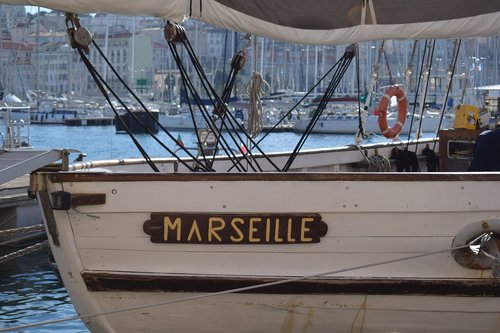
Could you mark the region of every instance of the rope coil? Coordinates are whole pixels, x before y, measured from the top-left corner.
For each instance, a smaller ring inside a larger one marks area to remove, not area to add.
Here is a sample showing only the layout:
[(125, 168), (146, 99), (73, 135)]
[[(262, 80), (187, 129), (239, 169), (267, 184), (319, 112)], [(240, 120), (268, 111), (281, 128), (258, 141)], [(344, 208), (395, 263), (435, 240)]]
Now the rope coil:
[(381, 172), (389, 172), (391, 169), (391, 164), (389, 160), (385, 157), (380, 155), (374, 155), (370, 157), (369, 156), (368, 161), (369, 164), (368, 171)]
[(263, 110), (261, 98), (265, 92), (265, 86), (269, 92), (270, 90), (270, 85), (262, 77), (260, 73), (254, 72), (247, 86), (247, 93), (249, 96), (249, 109), (248, 118), (247, 131), (252, 138), (258, 136), (261, 132), (263, 128), (262, 111)]

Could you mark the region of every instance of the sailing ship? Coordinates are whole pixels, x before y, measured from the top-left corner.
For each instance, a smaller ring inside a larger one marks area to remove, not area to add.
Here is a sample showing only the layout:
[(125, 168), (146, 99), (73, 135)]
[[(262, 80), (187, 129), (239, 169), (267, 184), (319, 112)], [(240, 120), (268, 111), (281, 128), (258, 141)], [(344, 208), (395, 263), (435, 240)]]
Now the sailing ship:
[[(238, 155), (207, 159), (195, 156), (172, 159), (145, 159), (81, 162), (58, 170), (40, 170), (32, 174), (31, 190), (37, 193), (57, 268), (82, 320), (92, 332), (190, 332), (202, 330), (206, 332), (378, 332), (383, 331), (484, 332), (497, 330), (500, 296), (498, 243), (500, 232), (500, 172), (394, 172), (396, 165), (387, 163), (395, 147), (414, 149), (417, 165), (429, 161), (423, 150), (437, 143), (432, 139), (289, 153), (252, 154), (253, 143), (245, 145)], [(445, 2), (333, 1), (283, 1), (169, 0), (68, 2), (64, 0), (29, 0), (30, 5), (37, 4), (63, 11), (156, 15), (177, 23), (188, 17), (223, 27), (296, 43), (337, 44), (393, 38), (458, 38), (499, 34), (500, 30), (500, 3), (486, 0)], [(79, 52), (90, 45), (87, 33), (74, 21), (69, 29)], [(7, 3), (29, 4), (26, 0), (1, 0)], [(344, 60), (353, 55), (352, 47)]]

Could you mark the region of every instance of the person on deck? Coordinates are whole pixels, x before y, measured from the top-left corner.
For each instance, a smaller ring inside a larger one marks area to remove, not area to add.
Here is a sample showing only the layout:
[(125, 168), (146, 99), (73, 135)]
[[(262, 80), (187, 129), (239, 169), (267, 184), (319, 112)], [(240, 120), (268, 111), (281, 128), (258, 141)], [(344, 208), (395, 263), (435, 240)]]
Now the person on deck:
[(487, 130), (479, 134), (474, 147), (474, 151), (473, 158), (471, 162), (469, 167), (469, 171), (500, 171), (500, 128), (493, 130)]

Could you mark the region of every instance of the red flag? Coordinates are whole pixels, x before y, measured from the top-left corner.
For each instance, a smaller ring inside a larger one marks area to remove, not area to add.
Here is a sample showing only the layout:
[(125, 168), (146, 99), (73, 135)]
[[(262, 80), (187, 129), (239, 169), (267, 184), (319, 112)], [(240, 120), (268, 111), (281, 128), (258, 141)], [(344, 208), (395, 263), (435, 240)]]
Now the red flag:
[(176, 145), (183, 148), (185, 147), (180, 134), (179, 133), (176, 141)]

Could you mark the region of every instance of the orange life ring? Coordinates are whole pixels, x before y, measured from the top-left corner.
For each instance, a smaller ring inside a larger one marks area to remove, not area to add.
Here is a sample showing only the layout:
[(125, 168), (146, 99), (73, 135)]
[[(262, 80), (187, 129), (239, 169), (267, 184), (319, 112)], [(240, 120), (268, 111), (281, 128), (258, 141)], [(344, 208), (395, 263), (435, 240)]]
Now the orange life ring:
[[(407, 109), (407, 100), (405, 92), (397, 86), (390, 86), (386, 91), (380, 102), (378, 110), (378, 119), (379, 127), (383, 135), (387, 138), (393, 138), (398, 135), (401, 131), (404, 125), (406, 119)], [(398, 103), (399, 110), (397, 119), (397, 123), (391, 128), (388, 127), (387, 120), (387, 111), (390, 99), (394, 96), (396, 96)]]

